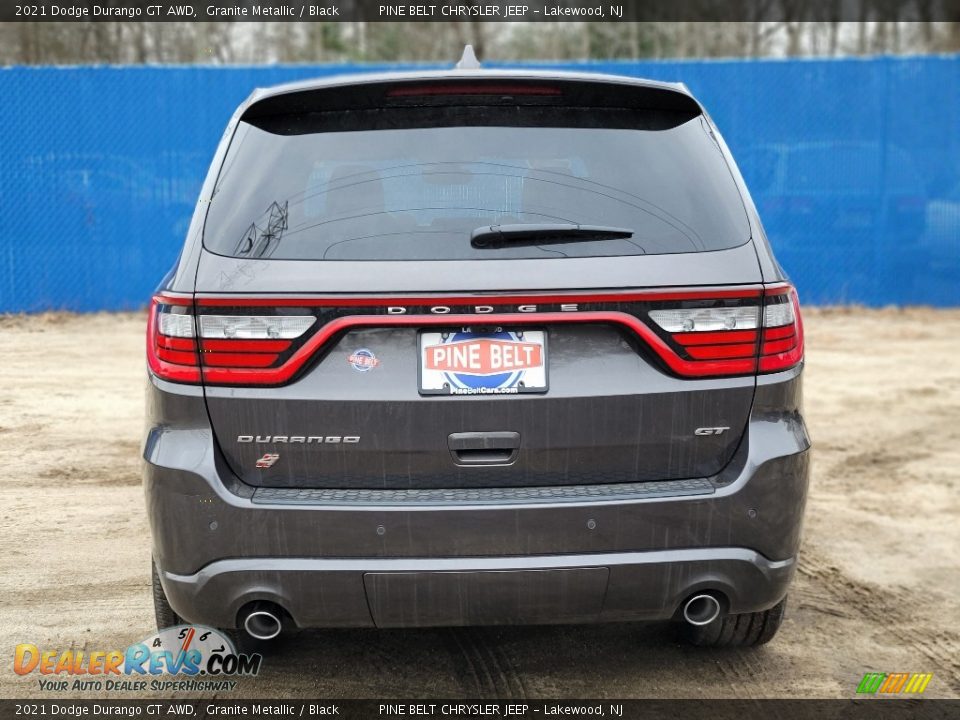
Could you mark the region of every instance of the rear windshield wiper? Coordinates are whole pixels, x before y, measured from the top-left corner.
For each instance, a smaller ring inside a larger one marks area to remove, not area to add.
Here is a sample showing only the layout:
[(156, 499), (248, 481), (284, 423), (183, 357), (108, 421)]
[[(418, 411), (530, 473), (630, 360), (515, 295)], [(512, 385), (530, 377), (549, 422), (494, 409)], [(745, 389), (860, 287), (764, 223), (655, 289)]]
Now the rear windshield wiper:
[(531, 246), (632, 238), (633, 230), (604, 226), (560, 223), (554, 224), (514, 224), (485, 226), (472, 230), (470, 242), (472, 247), (479, 249), (495, 249), (507, 246)]

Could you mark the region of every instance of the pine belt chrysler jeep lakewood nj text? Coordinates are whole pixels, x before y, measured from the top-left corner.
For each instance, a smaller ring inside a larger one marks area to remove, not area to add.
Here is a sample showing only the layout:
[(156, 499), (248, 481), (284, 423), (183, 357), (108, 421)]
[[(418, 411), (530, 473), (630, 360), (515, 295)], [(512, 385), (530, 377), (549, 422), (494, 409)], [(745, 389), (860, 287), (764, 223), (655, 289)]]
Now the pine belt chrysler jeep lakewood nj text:
[(711, 119), (683, 86), (613, 76), (472, 69), (333, 78), (256, 91), (233, 115), (211, 165), (180, 257), (153, 298), (148, 325), (149, 388), (144, 483), (153, 536), (154, 584), (158, 624), (197, 623), (267, 639), (289, 628), (677, 620), (693, 643), (759, 645), (777, 632), (796, 561), (807, 488), (809, 440), (801, 414), (802, 328), (797, 296), (773, 256), (742, 177)]

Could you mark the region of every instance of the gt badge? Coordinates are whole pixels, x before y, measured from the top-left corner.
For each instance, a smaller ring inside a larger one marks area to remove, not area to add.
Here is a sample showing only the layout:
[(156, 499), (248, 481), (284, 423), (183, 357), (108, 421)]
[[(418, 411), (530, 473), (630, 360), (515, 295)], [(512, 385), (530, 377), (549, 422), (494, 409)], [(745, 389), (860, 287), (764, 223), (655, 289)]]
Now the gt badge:
[(698, 436), (715, 435), (720, 435), (731, 428), (727, 427), (703, 427), (695, 429), (694, 435)]

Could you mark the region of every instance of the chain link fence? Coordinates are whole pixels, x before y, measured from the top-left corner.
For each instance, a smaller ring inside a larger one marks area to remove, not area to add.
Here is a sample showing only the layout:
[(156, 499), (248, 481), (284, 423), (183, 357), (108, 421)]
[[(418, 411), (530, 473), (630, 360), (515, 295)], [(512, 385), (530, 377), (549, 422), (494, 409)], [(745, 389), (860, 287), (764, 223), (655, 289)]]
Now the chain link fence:
[[(685, 82), (710, 111), (739, 162), (781, 263), (798, 286), (803, 300), (811, 304), (960, 304), (960, 55), (874, 59), (564, 63), (538, 66), (629, 75)], [(396, 69), (396, 65), (258, 67), (19, 67), (0, 70), (0, 312), (141, 308), (180, 250), (206, 167), (232, 110), (254, 87), (331, 74)]]

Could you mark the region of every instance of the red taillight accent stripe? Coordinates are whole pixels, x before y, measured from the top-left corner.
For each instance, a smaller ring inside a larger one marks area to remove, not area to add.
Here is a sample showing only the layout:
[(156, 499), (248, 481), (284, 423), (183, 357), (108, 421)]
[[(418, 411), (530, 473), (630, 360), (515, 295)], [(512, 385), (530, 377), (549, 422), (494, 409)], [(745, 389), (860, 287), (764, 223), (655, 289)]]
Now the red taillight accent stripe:
[(278, 354), (234, 353), (205, 353), (203, 357), (203, 362), (205, 366), (224, 367), (264, 368), (273, 364), (278, 358)]
[[(530, 305), (560, 303), (615, 303), (752, 298), (790, 293), (796, 309), (797, 325), (762, 330), (737, 330), (701, 333), (678, 333), (666, 337), (631, 313), (614, 310), (581, 310), (574, 312), (528, 312), (460, 314), (363, 314), (338, 317), (319, 328), (298, 347), (290, 341), (218, 339), (201, 341), (204, 380), (213, 384), (240, 385), (279, 385), (290, 381), (324, 345), (340, 332), (359, 327), (425, 327), (490, 324), (519, 326), (537, 324), (611, 323), (626, 327), (641, 338), (672, 372), (685, 378), (751, 374), (760, 369), (767, 373), (786, 368), (802, 359), (802, 338), (798, 304), (790, 285), (778, 284), (765, 289), (759, 286), (592, 293), (389, 297), (353, 297), (199, 296), (196, 303), (202, 307), (308, 307), (373, 308), (404, 307), (407, 311), (436, 306), (456, 307), (478, 305)], [(280, 367), (269, 367), (279, 361), (280, 353), (296, 348)], [(670, 339), (683, 347), (682, 355), (670, 345)], [(758, 359), (758, 344), (768, 350)], [(787, 349), (786, 342), (796, 345)]]
[(696, 377), (752, 373), (756, 368), (755, 357), (739, 359), (715, 360), (686, 360), (680, 357), (648, 326), (632, 315), (614, 311), (594, 311), (596, 312), (565, 313), (561, 312), (545, 313), (462, 315), (347, 316), (336, 319), (323, 326), (279, 368), (245, 369), (203, 367), (204, 379), (212, 383), (254, 385), (275, 385), (289, 381), (316, 351), (334, 335), (344, 330), (357, 327), (412, 326), (452, 326), (495, 323), (514, 326), (536, 324), (613, 323), (627, 327), (640, 336), (673, 371), (681, 375)]
[(278, 353), (285, 351), (291, 346), (291, 340), (246, 340), (224, 339), (204, 339), (201, 341), (202, 349), (206, 352), (223, 352), (246, 353), (250, 352), (267, 353), (271, 352)]
[(756, 354), (756, 343), (748, 344), (717, 345), (709, 346), (693, 346), (686, 348), (686, 352), (694, 359), (722, 359), (752, 357)]
[(764, 342), (761, 350), (761, 354), (766, 355), (781, 353), (796, 347), (797, 343), (795, 338), (791, 337), (786, 339)]
[(189, 352), (169, 350), (162, 347), (157, 347), (157, 356), (160, 360), (180, 365), (197, 365), (197, 357), (195, 352)]
[(755, 343), (757, 339), (757, 332), (753, 329), (743, 331), (729, 331), (678, 333), (673, 334), (674, 340), (684, 346), (729, 344), (738, 343)]
[(763, 337), (764, 341), (782, 339), (794, 336), (795, 332), (793, 324), (789, 325), (770, 328), (765, 328), (763, 332)]
[(765, 373), (776, 372), (788, 369), (798, 364), (803, 357), (802, 348), (798, 346), (789, 352), (772, 355), (760, 356), (759, 367), (760, 371)]
[(756, 298), (762, 294), (762, 288), (758, 286), (746, 286), (735, 288), (706, 288), (696, 291), (679, 289), (632, 292), (502, 295), (375, 297), (280, 297), (261, 296), (247, 297), (225, 296), (197, 296), (197, 304), (202, 307), (217, 307), (221, 306), (242, 307), (270, 306), (275, 307), (375, 307), (406, 306), (453, 306), (555, 303), (641, 302), (698, 299)]
[(157, 344), (159, 348), (164, 348), (170, 350), (189, 352), (196, 352), (196, 344), (194, 340), (188, 338), (170, 337), (158, 334), (157, 339)]

